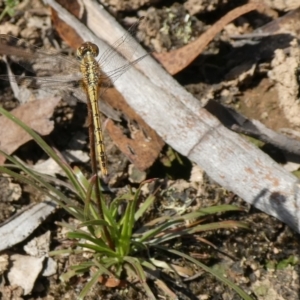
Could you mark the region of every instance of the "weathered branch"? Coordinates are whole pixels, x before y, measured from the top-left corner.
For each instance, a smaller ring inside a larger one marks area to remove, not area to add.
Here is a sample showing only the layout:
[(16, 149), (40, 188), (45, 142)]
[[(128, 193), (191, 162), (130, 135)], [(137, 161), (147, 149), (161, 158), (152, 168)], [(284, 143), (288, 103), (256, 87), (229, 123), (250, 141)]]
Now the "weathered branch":
[[(227, 189), (231, 190), (248, 202), (267, 213), (278, 218), (299, 232), (299, 191), (297, 178), (285, 170), (264, 153), (235, 133), (227, 129), (213, 116), (200, 106), (199, 101), (178, 84), (172, 77), (168, 75), (158, 63), (149, 56), (137, 65), (139, 71), (133, 68), (116, 81), (115, 86), (122, 94), (130, 106), (170, 145), (176, 150), (187, 157), (205, 170), (211, 178)], [(121, 27), (113, 20), (101, 6), (93, 1), (84, 1), (87, 14), (87, 24), (100, 37), (111, 43), (125, 34)], [(106, 47), (102, 40), (98, 39), (80, 22), (68, 14), (65, 10), (52, 0), (46, 0), (58, 13), (63, 20), (76, 29), (83, 39), (95, 42), (101, 47)]]

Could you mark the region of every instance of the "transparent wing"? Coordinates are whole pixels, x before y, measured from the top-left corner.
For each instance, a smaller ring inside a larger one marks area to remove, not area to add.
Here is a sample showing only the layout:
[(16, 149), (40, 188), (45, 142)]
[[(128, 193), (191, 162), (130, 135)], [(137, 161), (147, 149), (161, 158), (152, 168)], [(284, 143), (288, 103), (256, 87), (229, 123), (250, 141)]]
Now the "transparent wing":
[[(37, 90), (41, 89), (52, 94), (57, 94), (63, 97), (67, 101), (69, 101), (74, 104), (74, 101), (80, 101), (86, 103), (87, 101), (87, 96), (80, 84), (79, 81), (66, 81), (64, 78), (61, 82), (56, 76), (54, 81), (51, 77), (42, 78), (44, 77), (24, 76), (18, 76), (0, 75), (0, 80), (4, 80), (12, 82), (16, 82), (20, 87), (24, 87), (28, 88), (32, 90)], [(99, 101), (99, 106), (102, 113), (111, 119), (121, 122), (120, 113), (112, 108), (109, 104), (104, 101)], [(107, 88), (105, 86), (105, 91)]]
[(56, 76), (52, 77), (43, 77), (29, 76), (7, 75), (0, 75), (0, 80), (4, 80), (17, 83), (18, 85), (30, 88), (36, 89), (43, 88), (47, 89), (54, 87), (58, 89), (58, 88), (62, 88), (71, 87), (75, 88), (79, 87), (78, 82), (80, 80), (81, 76), (79, 73), (78, 75), (74, 75), (70, 76), (67, 79), (65, 76), (60, 78), (61, 77)]
[(124, 57), (130, 61), (137, 49), (138, 45), (135, 41), (134, 35), (138, 29), (139, 21), (131, 26), (126, 34), (120, 38), (115, 42), (106, 50), (101, 54), (98, 62), (100, 65), (105, 65), (108, 70), (113, 70), (121, 67), (121, 64), (125, 64), (116, 57), (120, 55)]
[[(134, 36), (138, 28), (140, 20), (132, 25), (126, 34), (120, 38), (109, 48), (102, 53), (98, 61), (100, 68), (105, 66), (105, 72), (101, 78), (103, 89), (101, 94), (119, 78), (123, 74), (127, 71), (133, 66), (145, 57), (150, 54), (142, 55), (138, 58), (134, 60), (132, 60), (136, 53), (139, 46), (136, 42)], [(124, 58), (127, 61), (124, 64)]]
[[(86, 103), (86, 94), (81, 90), (79, 82), (83, 79), (80, 70), (80, 63), (77, 59), (62, 54), (55, 50), (45, 50), (32, 45), (29, 43), (9, 35), (0, 35), (0, 54), (12, 56), (17, 58), (17, 62), (27, 70), (36, 73), (37, 76), (16, 76), (0, 75), (0, 79), (18, 83), (19, 85), (39, 89), (43, 89), (47, 90), (53, 88), (53, 91), (63, 90), (64, 94), (68, 91), (76, 93), (79, 99)], [(134, 41), (132, 34), (136, 32), (139, 22), (136, 22), (123, 37), (119, 39), (109, 48), (101, 54), (98, 61), (100, 68), (105, 66), (105, 73), (103, 72), (100, 79), (100, 96), (123, 74), (135, 64), (144, 58), (147, 54), (142, 56), (135, 60), (131, 61), (131, 59), (136, 52), (138, 45)], [(122, 56), (129, 60), (124, 63)]]
[(19, 64), (27, 70), (32, 72), (36, 70), (40, 72), (41, 76), (50, 76), (60, 74), (70, 74), (79, 72), (79, 67), (80, 63), (76, 59), (62, 54), (58, 51), (54, 50), (46, 50), (36, 47), (25, 41), (14, 37), (13, 36), (0, 34), (0, 54), (7, 55), (14, 58), (17, 62)]
[[(17, 61), (16, 62), (27, 70), (36, 74), (36, 76), (0, 75), (0, 79), (12, 82), (16, 82), (20, 87), (35, 89), (42, 89), (47, 91), (52, 90), (54, 95), (60, 91), (64, 91), (79, 88), (78, 82), (81, 80), (82, 76), (79, 69), (79, 62), (75, 59), (62, 54), (54, 50), (46, 50), (36, 47), (25, 41), (9, 35), (0, 35), (0, 54), (5, 54)], [(81, 99), (85, 100), (84, 93), (83, 92)]]

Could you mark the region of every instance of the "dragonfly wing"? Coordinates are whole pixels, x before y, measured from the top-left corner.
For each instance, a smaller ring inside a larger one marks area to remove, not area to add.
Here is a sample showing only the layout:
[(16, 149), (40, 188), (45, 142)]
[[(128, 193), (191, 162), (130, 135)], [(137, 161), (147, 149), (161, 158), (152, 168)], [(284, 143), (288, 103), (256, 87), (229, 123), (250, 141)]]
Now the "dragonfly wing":
[(150, 54), (148, 53), (131, 62), (128, 62), (124, 64), (124, 60), (122, 58), (123, 65), (122, 65), (119, 67), (110, 71), (108, 71), (102, 74), (101, 79), (101, 84), (104, 88), (102, 92), (100, 93), (102, 94), (105, 92), (108, 87), (112, 86), (112, 85), (116, 80), (133, 66), (143, 59)]
[(51, 89), (58, 90), (68, 88), (75, 88), (79, 86), (78, 81), (81, 77), (81, 74), (76, 75), (75, 73), (74, 75), (67, 77), (66, 76), (60, 77), (57, 76), (53, 77), (41, 77), (29, 76), (7, 75), (0, 75), (0, 80), (3, 80), (17, 83), (19, 86), (24, 87), (36, 89)]
[[(71, 96), (81, 101), (86, 102), (86, 96), (80, 85), (82, 78), (80, 71), (80, 63), (74, 58), (62, 54), (55, 50), (45, 50), (32, 45), (27, 42), (8, 35), (0, 34), (0, 54), (3, 54), (20, 58), (17, 62), (26, 69), (36, 73), (37, 77), (25, 76), (14, 76), (0, 75), (0, 79), (18, 83), (22, 87), (24, 86), (36, 89), (42, 89), (46, 91), (50, 90), (55, 91), (59, 90), (65, 96), (67, 92), (71, 92)], [(117, 40), (115, 43), (102, 54), (99, 60), (100, 67), (105, 66), (106, 73), (101, 76), (101, 84), (100, 96), (123, 74), (135, 64), (146, 56), (145, 55), (131, 62), (124, 63), (124, 57), (130, 60), (137, 50), (138, 44), (134, 42), (134, 38), (131, 34), (135, 33), (139, 22), (138, 22), (129, 29), (126, 35)], [(107, 105), (100, 102), (100, 106), (104, 113), (116, 121), (121, 119), (111, 108), (107, 108)]]
[(121, 55), (127, 59), (130, 60), (133, 56), (137, 49), (138, 45), (133, 41), (135, 40), (134, 35), (137, 31), (138, 26), (140, 22), (135, 22), (129, 29), (125, 35), (120, 38), (116, 41), (102, 53), (99, 59), (99, 62), (100, 66), (104, 63), (110, 65), (111, 65), (111, 69), (116, 68), (114, 60), (114, 56)]
[(3, 34), (0, 34), (0, 54), (7, 55), (15, 57), (17, 62), (23, 67), (27, 70), (31, 72), (37, 69), (44, 72), (43, 76), (49, 76), (55, 74), (71, 74), (74, 72), (78, 72), (79, 68), (79, 63), (76, 59), (62, 54), (56, 50), (44, 50), (30, 44), (30, 43), (12, 36)]
[[(54, 81), (52, 77), (40, 77), (24, 76), (4, 75), (0, 75), (0, 80), (3, 80), (17, 83), (20, 89), (21, 93), (25, 93), (29, 89), (33, 90), (32, 94), (36, 95), (37, 91), (43, 90), (49, 94), (62, 96), (67, 102), (74, 105), (74, 102), (80, 101), (85, 103), (87, 102), (87, 98), (86, 94), (81, 87), (77, 78), (81, 75), (69, 77), (69, 79), (74, 79), (73, 81), (71, 80), (66, 81), (64, 77), (60, 82), (56, 76)], [(121, 122), (120, 113), (116, 111), (108, 104), (104, 101), (99, 101), (99, 106), (102, 113), (108, 117), (116, 121)]]
[[(137, 52), (139, 45), (135, 40), (133, 35), (136, 33), (138, 26), (141, 22), (137, 22), (133, 24), (125, 35), (117, 40), (114, 44), (102, 53), (98, 61), (99, 65), (105, 72), (107, 76), (114, 75), (110, 82), (115, 82), (120, 76), (136, 63), (149, 54), (140, 56)], [(133, 57), (139, 57), (138, 59), (132, 60)], [(124, 58), (128, 62), (124, 64)]]

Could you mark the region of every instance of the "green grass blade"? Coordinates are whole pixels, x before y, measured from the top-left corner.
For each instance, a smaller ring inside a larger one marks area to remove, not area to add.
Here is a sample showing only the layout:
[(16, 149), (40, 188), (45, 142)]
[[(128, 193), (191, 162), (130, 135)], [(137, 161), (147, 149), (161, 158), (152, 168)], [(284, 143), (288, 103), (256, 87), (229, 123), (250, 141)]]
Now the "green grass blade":
[(134, 203), (133, 201), (129, 201), (126, 208), (122, 222), (120, 223), (124, 224), (119, 226), (122, 226), (120, 238), (118, 245), (119, 245), (118, 249), (121, 256), (123, 256), (128, 255), (130, 248), (131, 232), (132, 228), (131, 226), (132, 222), (131, 219), (134, 218), (134, 213), (133, 209)]
[(115, 257), (118, 255), (113, 251), (105, 244), (101, 238), (94, 238), (88, 234), (86, 233), (75, 231), (77, 232), (70, 232), (67, 234), (68, 238), (73, 239), (79, 239), (77, 240), (83, 239), (92, 243), (92, 245), (94, 245), (98, 247), (97, 250), (93, 249), (94, 250), (101, 253), (102, 252), (106, 253), (108, 255)]
[(24, 123), (13, 115), (4, 109), (5, 108), (0, 107), (0, 113), (16, 124), (20, 127), (32, 137), (35, 141), (44, 151), (44, 152), (56, 162), (64, 172), (72, 184), (76, 188), (81, 199), (84, 199), (85, 194), (81, 186), (79, 185), (73, 172), (69, 166), (61, 160), (61, 159), (45, 141), (37, 133)]
[(138, 259), (133, 257), (125, 256), (123, 261), (127, 261), (128, 265), (129, 263), (135, 271), (135, 273), (140, 280), (141, 283), (143, 287), (147, 294), (149, 300), (156, 300), (156, 298), (152, 292), (148, 284), (147, 284), (145, 272)]
[(98, 245), (93, 244), (81, 243), (76, 244), (80, 247), (87, 249), (93, 250), (94, 252), (101, 253), (103, 255), (107, 255), (115, 257), (118, 257), (116, 253), (108, 250), (110, 248), (104, 247), (102, 247), (97, 244)]
[(90, 220), (88, 221), (82, 222), (79, 226), (79, 228), (87, 226), (98, 226), (100, 227), (105, 226), (109, 226), (109, 224), (104, 220)]
[(127, 255), (129, 254), (130, 250), (130, 242), (132, 238), (132, 232), (134, 227), (136, 207), (139, 199), (142, 185), (140, 185), (140, 186), (135, 193), (132, 200), (130, 199), (127, 204), (127, 207), (125, 212), (124, 217), (121, 222), (123, 225), (121, 233), (121, 241), (122, 245), (121, 250), (123, 251), (122, 256)]
[(219, 213), (223, 213), (231, 211), (243, 211), (243, 209), (233, 205), (220, 205), (216, 206), (213, 206), (205, 208), (201, 208), (200, 210), (195, 211), (182, 215), (178, 216), (174, 216), (172, 219), (176, 220), (177, 219), (191, 220), (196, 219), (210, 215), (216, 214)]
[[(0, 149), (0, 154), (4, 156), (13, 163), (16, 167), (24, 172), (31, 179), (29, 179), (23, 175), (19, 174), (4, 167), (0, 165), (0, 170), (22, 182), (30, 184), (50, 197), (55, 201), (67, 211), (75, 217), (81, 220), (80, 210), (61, 192), (55, 187), (50, 184), (43, 179), (38, 173), (31, 170), (18, 160), (13, 157), (8, 155)], [(41, 186), (41, 187), (37, 184), (38, 182)], [(40, 188), (44, 186), (44, 189)]]
[(207, 224), (198, 225), (187, 229), (185, 234), (192, 234), (196, 232), (200, 232), (204, 231), (221, 229), (230, 228), (236, 228), (249, 229), (249, 225), (247, 223), (238, 221), (233, 221), (229, 220), (227, 221), (215, 222)]
[[(167, 222), (160, 225), (153, 229), (147, 231), (143, 233), (141, 237), (137, 240), (141, 243), (144, 243), (149, 241), (150, 239), (155, 238), (156, 235), (161, 233), (166, 230), (170, 228), (173, 228), (174, 226), (175, 225), (182, 222), (181, 220), (171, 220)], [(136, 236), (134, 235), (133, 235), (134, 237)]]
[(80, 293), (78, 297), (79, 300), (83, 300), (88, 293), (92, 288), (98, 281), (99, 277), (103, 274), (103, 270), (97, 270), (99, 271), (95, 272), (90, 280), (84, 287)]
[(135, 215), (135, 221), (139, 220), (144, 214), (147, 210), (153, 203), (155, 199), (155, 196), (154, 195), (150, 195), (140, 207), (136, 212)]

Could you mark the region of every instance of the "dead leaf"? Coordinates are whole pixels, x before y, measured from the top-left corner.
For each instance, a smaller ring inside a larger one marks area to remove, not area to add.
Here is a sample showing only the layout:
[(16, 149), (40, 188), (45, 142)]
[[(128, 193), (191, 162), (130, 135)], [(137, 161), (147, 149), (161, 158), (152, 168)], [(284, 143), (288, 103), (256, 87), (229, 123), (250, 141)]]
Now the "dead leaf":
[(169, 52), (159, 53), (153, 53), (154, 56), (172, 76), (176, 74), (185, 68), (194, 60), (201, 54), (206, 47), (214, 38), (226, 25), (242, 15), (251, 11), (263, 9), (265, 6), (260, 3), (253, 2), (236, 8), (228, 13), (218, 21), (204, 33), (196, 40), (189, 44), (183, 47)]
[(121, 111), (124, 115), (129, 124), (135, 124), (134, 129), (130, 129), (130, 137), (126, 136), (123, 129), (117, 125), (111, 120), (107, 121), (106, 129), (114, 142), (117, 146), (139, 170), (143, 171), (149, 168), (157, 158), (164, 144), (163, 140), (157, 135), (155, 131), (148, 126), (140, 116), (136, 114), (132, 108), (127, 104), (121, 94), (115, 89), (108, 89), (104, 96), (105, 100), (114, 108)]
[[(47, 135), (53, 130), (54, 126), (54, 122), (49, 120), (53, 113), (54, 109), (57, 105), (61, 98), (56, 97), (51, 99), (46, 99), (42, 101), (33, 101), (25, 104), (11, 111), (14, 116), (19, 119), (41, 135)], [(33, 138), (31, 136), (24, 132), (24, 130), (4, 116), (0, 116), (0, 148), (8, 154), (12, 153), (18, 148), (25, 143), (31, 140)], [(4, 163), (5, 159), (4, 157), (0, 156), (0, 164)]]
[[(79, 45), (83, 43), (83, 41), (81, 38), (73, 28), (63, 21), (58, 17), (58, 13), (53, 9), (51, 9), (51, 11), (52, 21), (53, 25), (60, 36), (71, 48), (76, 49)], [(56, 1), (67, 10), (74, 16), (79, 19), (82, 17), (83, 11), (82, 7), (80, 5), (77, 1), (72, 1), (58, 0), (60, 1)]]
[(194, 271), (190, 268), (181, 266), (179, 265), (171, 264), (171, 265), (178, 274), (183, 277), (189, 277), (194, 275)]
[(99, 282), (107, 287), (113, 288), (114, 287), (118, 287), (120, 288), (126, 286), (126, 281), (115, 278), (110, 277), (108, 278), (104, 276), (100, 276), (98, 280)]
[(154, 283), (163, 291), (165, 291), (163, 292), (171, 298), (169, 299), (178, 299), (177, 295), (171, 290), (163, 280), (157, 279), (156, 279)]

